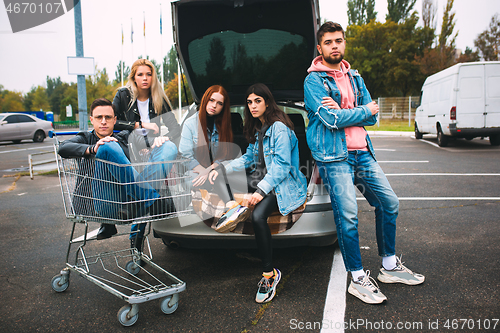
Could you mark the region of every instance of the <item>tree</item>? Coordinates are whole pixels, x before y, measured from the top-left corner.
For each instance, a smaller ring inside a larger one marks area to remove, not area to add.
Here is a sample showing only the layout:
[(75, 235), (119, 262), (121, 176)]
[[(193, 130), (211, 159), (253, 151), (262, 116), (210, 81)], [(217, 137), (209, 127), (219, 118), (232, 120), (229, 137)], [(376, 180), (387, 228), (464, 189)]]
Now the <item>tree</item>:
[(421, 72), (419, 63), (415, 59), (423, 56), (425, 50), (432, 45), (433, 36), (429, 37), (429, 28), (417, 27), (418, 16), (415, 11), (405, 22), (398, 24), (389, 19), (384, 24), (374, 21), (362, 26), (347, 26), (346, 35), (348, 42), (348, 47), (346, 51), (346, 58), (351, 64), (352, 68), (359, 70), (373, 98), (384, 96), (407, 96), (411, 94), (418, 94), (425, 77)]
[(47, 89), (46, 92), (49, 99), (51, 97), (52, 93), (58, 86), (62, 85), (62, 82), (60, 77), (54, 78), (53, 79), (48, 76), (46, 78), (47, 85)]
[(444, 52), (446, 48), (453, 50), (455, 46), (455, 42), (458, 32), (452, 37), (453, 32), (455, 25), (455, 12), (452, 12), (452, 8), (455, 0), (447, 0), (447, 4), (444, 11), (443, 15), (443, 19), (441, 27), (441, 32), (439, 38), (438, 45), (442, 53)]
[[(65, 91), (64, 97), (61, 101), (60, 106), (61, 113), (60, 111), (59, 119), (60, 121), (71, 120), (76, 120), (76, 115), (78, 111), (78, 99), (77, 84), (73, 83), (67, 87)], [(72, 105), (72, 114), (71, 118), (67, 118), (66, 111), (66, 106)]]
[(433, 29), (434, 31), (436, 28), (437, 23), (436, 18), (437, 9), (435, 6), (433, 0), (423, 0), (422, 5), (422, 18), (424, 25), (424, 27), (428, 27)]
[(414, 6), (417, 0), (388, 0), (388, 13), (386, 16), (386, 20), (391, 20), (396, 23), (400, 23), (405, 21), (410, 15), (410, 13)]
[(2, 112), (25, 111), (25, 109), (23, 103), (23, 97), (21, 92), (12, 91), (6, 90), (2, 90), (2, 91), (0, 95), (0, 111)]
[[(173, 73), (174, 77), (174, 79), (168, 82), (165, 92), (171, 103), (173, 108), (176, 109), (178, 106), (178, 97), (179, 99), (178, 90), (178, 77), (177, 73)], [(182, 89), (181, 96), (181, 104), (184, 106), (193, 103), (193, 99), (191, 94), (190, 89), (185, 89), (187, 90)], [(182, 74), (182, 79), (185, 83), (186, 81), (185, 76), (186, 75)], [(186, 97), (185, 93), (187, 92), (188, 96), (187, 95), (188, 104), (186, 104)]]
[(50, 105), (47, 94), (46, 93), (46, 88), (42, 87), (43, 86), (39, 86), (34, 90), (31, 110), (34, 111), (42, 110), (45, 111), (50, 111)]
[[(121, 87), (122, 77), (122, 70), (121, 65), (122, 67), (122, 62), (120, 59), (120, 61), (116, 68), (115, 75), (114, 85), (116, 85), (120, 84)], [(126, 84), (128, 77), (130, 73), (130, 67), (125, 65), (124, 61), (123, 63), (123, 83)]]
[(367, 23), (372, 20), (376, 19), (377, 12), (375, 12), (375, 0), (348, 0), (348, 25), (362, 25)]
[(460, 55), (457, 59), (456, 62), (459, 63), (468, 62), (472, 62), (479, 61), (480, 60), (479, 51), (480, 50), (476, 50), (474, 53), (471, 48), (467, 47), (466, 48), (465, 52)]
[(500, 38), (500, 22), (498, 16), (498, 14), (494, 14), (490, 21), (489, 28), (481, 33), (474, 41), (474, 45), (478, 48), (483, 59), (487, 61), (499, 60)]
[(106, 69), (100, 70), (96, 67), (95, 74), (90, 76), (86, 77), (87, 106), (87, 110), (90, 110), (90, 105), (95, 99), (103, 97), (113, 101), (115, 91), (115, 87), (110, 84), (108, 75)]
[(166, 83), (176, 78), (174, 74), (178, 72), (178, 68), (177, 53), (174, 46), (172, 46), (167, 55), (167, 56), (164, 57), (163, 61), (164, 71), (163, 76), (164, 74), (164, 82)]

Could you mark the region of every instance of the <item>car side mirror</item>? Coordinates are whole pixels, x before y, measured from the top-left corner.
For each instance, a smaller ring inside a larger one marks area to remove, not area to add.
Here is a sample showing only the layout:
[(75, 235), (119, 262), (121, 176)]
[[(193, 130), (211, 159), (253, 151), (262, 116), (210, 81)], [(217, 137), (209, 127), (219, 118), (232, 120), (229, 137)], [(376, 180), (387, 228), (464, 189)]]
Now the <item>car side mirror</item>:
[(411, 107), (414, 108), (416, 108), (420, 106), (420, 103), (412, 101), (411, 103)]
[(5, 121), (1, 121), (0, 124), (1, 125), (7, 124), (7, 121), (3, 120)]

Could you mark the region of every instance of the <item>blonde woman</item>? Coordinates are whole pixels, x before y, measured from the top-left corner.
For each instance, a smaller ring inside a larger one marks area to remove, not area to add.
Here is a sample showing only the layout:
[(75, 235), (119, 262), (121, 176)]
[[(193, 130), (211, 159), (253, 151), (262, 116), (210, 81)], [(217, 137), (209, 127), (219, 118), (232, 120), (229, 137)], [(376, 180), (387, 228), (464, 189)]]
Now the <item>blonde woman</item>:
[[(159, 81), (153, 64), (148, 59), (139, 59), (133, 63), (126, 86), (117, 91), (113, 101), (116, 111), (117, 122), (114, 129), (130, 131), (129, 141), (132, 145), (131, 160), (133, 161), (134, 152), (142, 156), (142, 160), (147, 159), (154, 162), (175, 160), (178, 152), (177, 148), (180, 138), (180, 127), (171, 109), (169, 101)], [(130, 237), (131, 245), (141, 251), (145, 224), (133, 225)], [(151, 167), (151, 175), (170, 172), (164, 169), (162, 164), (156, 164)], [(165, 136), (161, 136), (161, 128), (162, 124), (169, 130)], [(139, 229), (138, 233), (134, 232)]]

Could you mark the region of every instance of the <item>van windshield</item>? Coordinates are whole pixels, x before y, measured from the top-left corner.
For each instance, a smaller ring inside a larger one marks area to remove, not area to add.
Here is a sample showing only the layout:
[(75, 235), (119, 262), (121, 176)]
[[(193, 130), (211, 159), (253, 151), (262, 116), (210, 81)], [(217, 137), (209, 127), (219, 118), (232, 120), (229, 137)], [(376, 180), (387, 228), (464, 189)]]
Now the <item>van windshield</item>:
[(225, 31), (212, 34), (191, 41), (188, 46), (188, 57), (192, 72), (192, 83), (196, 91), (203, 91), (215, 82), (229, 88), (234, 92), (239, 92), (255, 82), (267, 83), (272, 90), (301, 90), (311, 59), (306, 39), (302, 36), (288, 32), (269, 29), (261, 29), (250, 33), (240, 33), (233, 31)]

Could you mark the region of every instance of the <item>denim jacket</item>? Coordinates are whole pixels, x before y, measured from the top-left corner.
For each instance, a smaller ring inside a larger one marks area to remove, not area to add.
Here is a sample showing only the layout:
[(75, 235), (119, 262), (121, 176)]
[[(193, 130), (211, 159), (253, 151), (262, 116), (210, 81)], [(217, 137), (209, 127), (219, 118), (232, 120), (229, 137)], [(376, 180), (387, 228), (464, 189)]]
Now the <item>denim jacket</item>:
[[(355, 105), (354, 109), (331, 109), (322, 105), (322, 97), (331, 97), (336, 101), (338, 105), (341, 105), (341, 93), (335, 82), (334, 78), (329, 76), (326, 72), (310, 72), (304, 82), (304, 95), (305, 107), (308, 112), (309, 122), (306, 135), (308, 145), (315, 160), (323, 162), (328, 162), (345, 160), (348, 155), (346, 138), (344, 128), (354, 126), (369, 126), (374, 125), (377, 121), (377, 115), (372, 115), (370, 109), (365, 105), (372, 101), (369, 93), (365, 85), (363, 80), (357, 71), (349, 70), (348, 74), (353, 90), (355, 98)], [(368, 149), (375, 159), (375, 155), (371, 141), (367, 133), (366, 139)]]
[[(299, 154), (298, 141), (294, 132), (281, 122), (277, 121), (268, 128), (263, 138), (263, 150), (265, 163), (267, 172), (263, 179), (256, 186), (267, 194), (274, 190), (277, 198), (279, 210), (282, 215), (286, 215), (302, 205), (306, 201), (307, 187), (306, 178), (299, 169)], [(258, 162), (258, 136), (256, 133), (256, 142), (248, 146), (245, 154), (225, 165), (227, 173), (244, 170), (244, 168), (252, 170)]]
[[(191, 161), (188, 166), (190, 170), (191, 170), (200, 164), (195, 157), (195, 151), (198, 142), (199, 112), (197, 112), (189, 118), (184, 122), (183, 128), (181, 133), (181, 137), (179, 145), (179, 151), (182, 157)], [(213, 156), (215, 156), (217, 152), (219, 142), (217, 129), (214, 123), (212, 133), (208, 132), (208, 136), (210, 139), (210, 143), (212, 151)]]

